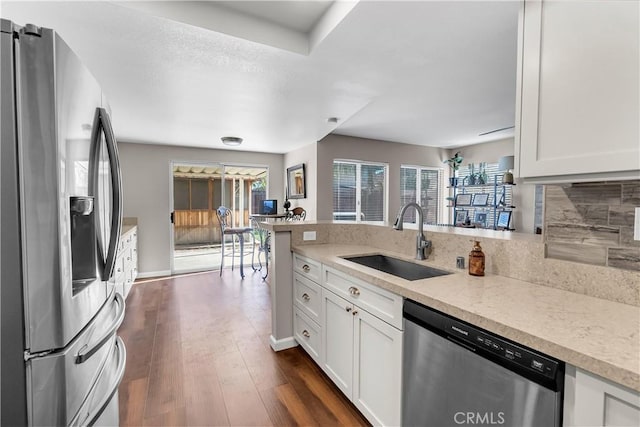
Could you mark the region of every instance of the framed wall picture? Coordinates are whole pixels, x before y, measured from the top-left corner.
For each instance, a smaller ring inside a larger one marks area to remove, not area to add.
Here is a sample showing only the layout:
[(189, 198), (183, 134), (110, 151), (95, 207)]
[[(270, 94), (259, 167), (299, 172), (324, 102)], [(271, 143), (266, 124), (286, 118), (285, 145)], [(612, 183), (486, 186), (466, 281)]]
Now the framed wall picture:
[(477, 193), (479, 194), (474, 194), (472, 204), (472, 206), (487, 206), (488, 202), (489, 194), (487, 193)]
[(487, 219), (488, 213), (486, 212), (476, 212), (475, 215), (474, 220), (474, 224), (478, 227), (486, 228), (487, 226)]
[(512, 211), (501, 211), (498, 216), (497, 223), (497, 225), (496, 223), (498, 229), (509, 229)]
[(455, 219), (454, 224), (457, 225), (461, 225), (465, 224), (467, 218), (468, 212), (465, 210), (456, 210), (455, 215)]
[(455, 202), (455, 206), (470, 206), (471, 204), (472, 198), (472, 194), (457, 194), (456, 197)]
[(287, 168), (287, 190), (289, 199), (302, 199), (306, 198), (305, 166), (303, 163), (298, 165)]

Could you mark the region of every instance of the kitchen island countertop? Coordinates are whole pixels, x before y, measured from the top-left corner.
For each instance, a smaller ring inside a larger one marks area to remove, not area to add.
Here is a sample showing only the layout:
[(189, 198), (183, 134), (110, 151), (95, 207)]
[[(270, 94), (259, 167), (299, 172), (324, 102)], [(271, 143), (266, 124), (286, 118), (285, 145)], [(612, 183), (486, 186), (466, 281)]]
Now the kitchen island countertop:
[(297, 245), (292, 250), (355, 277), (520, 343), (640, 392), (640, 307), (615, 302), (501, 276), (488, 274), (483, 277), (470, 276), (466, 270), (450, 270), (453, 274), (433, 278), (410, 281), (345, 260), (341, 257), (379, 253), (427, 265), (429, 261), (416, 261), (403, 255), (367, 246), (333, 244)]

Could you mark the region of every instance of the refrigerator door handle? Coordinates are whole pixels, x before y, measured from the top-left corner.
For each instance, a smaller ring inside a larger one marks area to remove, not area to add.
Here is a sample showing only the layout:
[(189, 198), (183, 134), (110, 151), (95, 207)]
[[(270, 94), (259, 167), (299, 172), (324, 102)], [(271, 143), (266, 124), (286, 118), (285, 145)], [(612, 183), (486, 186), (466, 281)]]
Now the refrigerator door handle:
[[(86, 426), (93, 426), (107, 408), (116, 394), (120, 383), (124, 375), (126, 363), (126, 349), (124, 343), (120, 337), (116, 337), (114, 345), (117, 349), (118, 357), (118, 366), (114, 376), (113, 382), (109, 388), (109, 392), (105, 393), (96, 408), (83, 419), (79, 418), (81, 414), (80, 411), (68, 425), (73, 426), (81, 425)], [(104, 372), (106, 367), (102, 367)]]
[(122, 296), (116, 292), (115, 295), (115, 302), (119, 305), (119, 310), (112, 325), (107, 330), (100, 339), (97, 340), (96, 344), (89, 348), (83, 347), (76, 356), (75, 361), (76, 364), (84, 363), (115, 335), (118, 328), (123, 322), (125, 315), (125, 302)]
[[(114, 134), (108, 113), (104, 108), (97, 108), (95, 113), (94, 128), (92, 139), (94, 149), (92, 159), (94, 163), (91, 188), (93, 189), (94, 194), (98, 194), (98, 167), (100, 152), (99, 144), (100, 130), (104, 133), (106, 146), (109, 162), (111, 180), (112, 198), (112, 212), (110, 234), (108, 245), (108, 249), (104, 261), (103, 270), (101, 274), (102, 281), (111, 279), (116, 258), (121, 229), (123, 209), (122, 202), (122, 182), (120, 170), (117, 146)], [(101, 255), (103, 246), (100, 238), (98, 243)]]

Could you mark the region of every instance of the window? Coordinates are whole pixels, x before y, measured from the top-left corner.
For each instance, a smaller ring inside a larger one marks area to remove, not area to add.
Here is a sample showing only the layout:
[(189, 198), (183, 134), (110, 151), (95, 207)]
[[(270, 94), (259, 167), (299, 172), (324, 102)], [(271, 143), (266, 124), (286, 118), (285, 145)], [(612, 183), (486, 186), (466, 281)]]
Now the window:
[[(417, 166), (401, 166), (400, 177), (400, 197), (401, 205), (411, 202), (416, 202), (423, 208), (424, 216), (423, 223), (435, 225), (442, 221), (441, 216), (443, 201), (442, 202), (443, 173), (442, 169)], [(413, 208), (406, 212), (404, 219), (404, 223), (416, 223), (416, 212)]]
[(375, 222), (382, 222), (386, 221), (387, 191), (387, 165), (383, 164), (341, 160), (335, 160), (333, 167), (333, 220), (343, 220)]
[[(486, 212), (487, 214), (484, 222), (488, 228), (493, 228), (497, 220), (496, 211), (490, 207), (499, 207), (504, 205), (511, 206), (511, 191), (505, 191), (501, 186), (496, 189), (497, 194), (493, 194), (494, 190), (493, 185), (502, 183), (502, 178), (504, 171), (499, 170), (499, 163), (482, 163), (482, 169), (479, 164), (465, 165), (460, 167), (458, 173), (460, 179), (458, 183), (458, 188), (473, 197), (477, 194), (488, 194), (486, 205), (484, 205), (489, 207), (476, 207), (474, 211), (479, 211)], [(473, 175), (477, 176), (484, 171), (483, 183), (479, 183), (476, 178), (475, 183), (471, 176)], [(472, 217), (471, 219), (472, 223), (476, 217)]]

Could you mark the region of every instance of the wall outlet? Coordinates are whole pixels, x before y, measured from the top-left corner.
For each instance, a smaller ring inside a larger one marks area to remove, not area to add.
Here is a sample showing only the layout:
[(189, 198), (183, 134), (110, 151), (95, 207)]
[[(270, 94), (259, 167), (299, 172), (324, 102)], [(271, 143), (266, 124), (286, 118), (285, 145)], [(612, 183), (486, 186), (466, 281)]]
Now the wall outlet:
[(634, 240), (640, 240), (640, 207), (636, 207), (635, 210), (634, 234)]
[(303, 234), (303, 240), (306, 241), (315, 241), (316, 239), (316, 231), (304, 231)]

